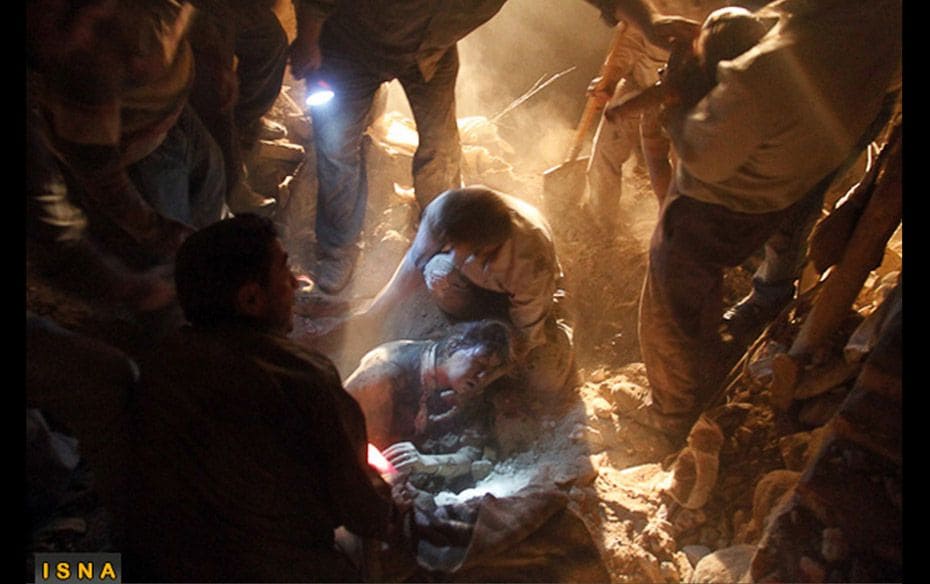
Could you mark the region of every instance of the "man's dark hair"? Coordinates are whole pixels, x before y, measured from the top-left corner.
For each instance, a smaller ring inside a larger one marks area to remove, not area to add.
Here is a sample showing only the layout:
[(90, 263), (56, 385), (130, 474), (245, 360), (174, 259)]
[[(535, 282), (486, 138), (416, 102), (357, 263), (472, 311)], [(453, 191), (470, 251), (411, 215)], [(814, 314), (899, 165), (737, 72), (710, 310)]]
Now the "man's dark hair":
[(511, 236), (512, 228), (511, 208), (497, 192), (482, 186), (473, 186), (445, 191), (444, 201), (437, 227), (443, 230), (445, 238), (452, 243), (468, 244), (485, 246), (501, 244)]
[(723, 60), (731, 60), (746, 52), (758, 43), (768, 30), (768, 26), (760, 19), (746, 9), (735, 6), (729, 6), (714, 11), (707, 17), (702, 25), (701, 37), (703, 46), (703, 66), (710, 81), (715, 82), (717, 65)]
[(210, 225), (192, 234), (181, 246), (176, 257), (175, 278), (178, 300), (188, 321), (197, 326), (209, 326), (240, 319), (235, 309), (236, 295), (242, 286), (252, 281), (267, 286), (271, 265), (271, 246), (277, 235), (274, 225), (270, 219), (250, 214), (242, 214)]
[(514, 358), (511, 326), (501, 321), (493, 319), (484, 319), (484, 320), (459, 323), (451, 327), (449, 334), (437, 342), (437, 360), (445, 360), (458, 350), (479, 347), (487, 354), (498, 357), (502, 367), (508, 367)]

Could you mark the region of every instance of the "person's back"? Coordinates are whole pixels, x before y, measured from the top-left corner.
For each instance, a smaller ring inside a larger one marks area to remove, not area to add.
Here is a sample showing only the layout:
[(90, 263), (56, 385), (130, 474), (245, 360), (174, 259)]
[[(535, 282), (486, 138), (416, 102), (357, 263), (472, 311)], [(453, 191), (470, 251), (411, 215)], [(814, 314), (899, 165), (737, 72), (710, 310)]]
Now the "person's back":
[(746, 213), (761, 213), (781, 210), (800, 200), (821, 180), (841, 164), (881, 109), (887, 93), (900, 79), (901, 0), (886, 0), (876, 3), (834, 0), (817, 3), (785, 1), (772, 4), (759, 15), (788, 14), (751, 50), (718, 66), (718, 86), (679, 126), (671, 129), (681, 162), (676, 178), (678, 191), (693, 198)]
[(370, 442), (381, 450), (400, 440), (413, 439), (414, 420), (420, 407), (421, 391), (421, 362), (424, 352), (435, 344), (429, 341), (400, 340), (383, 344), (369, 351), (362, 359), (357, 369), (345, 381), (346, 391), (358, 402), (364, 413)]
[(142, 387), (132, 407), (134, 435), (133, 503), (130, 516), (127, 574), (136, 580), (195, 581), (331, 581), (359, 578), (360, 571), (334, 545), (334, 529), (343, 525), (357, 535), (384, 538), (394, 510), (387, 485), (367, 466), (364, 418), (358, 404), (343, 390), (337, 370), (328, 359), (288, 341), (295, 283), (270, 219), (239, 215), (194, 234), (179, 251), (176, 276), (178, 297), (190, 323), (141, 362)]
[[(322, 357), (300, 351), (287, 341), (251, 331), (226, 328), (207, 331), (186, 329), (163, 345), (156, 358), (143, 364), (146, 377), (136, 408), (138, 478), (143, 487), (137, 494), (137, 508), (143, 513), (134, 527), (135, 536), (155, 536), (144, 544), (152, 557), (159, 558), (156, 577), (190, 580), (302, 580), (325, 569), (311, 550), (332, 548), (338, 503), (328, 483), (340, 464), (360, 466), (357, 452), (346, 452), (342, 443), (364, 444), (364, 429), (356, 404), (341, 390), (337, 370)], [(380, 501), (371, 501), (375, 515)]]

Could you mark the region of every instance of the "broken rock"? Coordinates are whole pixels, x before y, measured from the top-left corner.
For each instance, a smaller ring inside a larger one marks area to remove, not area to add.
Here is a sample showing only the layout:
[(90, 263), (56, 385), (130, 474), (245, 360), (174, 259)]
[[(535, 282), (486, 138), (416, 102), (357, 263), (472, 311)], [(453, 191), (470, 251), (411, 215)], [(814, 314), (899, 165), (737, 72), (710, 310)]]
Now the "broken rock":
[(749, 572), (750, 565), (755, 549), (755, 545), (742, 544), (716, 551), (702, 558), (696, 566), (690, 583), (713, 584), (724, 582), (733, 583), (747, 583), (752, 581)]
[(257, 149), (257, 157), (290, 162), (299, 162), (304, 160), (305, 156), (305, 151), (302, 146), (288, 142), (282, 141), (276, 141), (272, 142), (263, 140), (259, 142)]
[(680, 453), (673, 470), (673, 480), (667, 492), (685, 508), (694, 509), (702, 507), (708, 500), (717, 480), (719, 464), (719, 452), (724, 440), (720, 427), (703, 414), (694, 425), (689, 434), (687, 447)]
[(594, 415), (602, 419), (609, 419), (613, 411), (613, 408), (607, 400), (601, 397), (597, 397), (592, 400), (591, 404)]
[(688, 560), (693, 567), (696, 567), (700, 560), (711, 553), (711, 549), (709, 547), (702, 545), (689, 545), (683, 547), (681, 551), (685, 554)]
[(740, 535), (739, 540), (745, 542), (755, 542), (760, 536), (765, 526), (767, 519), (772, 512), (797, 485), (800, 475), (798, 471), (784, 470), (776, 470), (768, 473), (758, 482), (753, 495), (752, 517)]

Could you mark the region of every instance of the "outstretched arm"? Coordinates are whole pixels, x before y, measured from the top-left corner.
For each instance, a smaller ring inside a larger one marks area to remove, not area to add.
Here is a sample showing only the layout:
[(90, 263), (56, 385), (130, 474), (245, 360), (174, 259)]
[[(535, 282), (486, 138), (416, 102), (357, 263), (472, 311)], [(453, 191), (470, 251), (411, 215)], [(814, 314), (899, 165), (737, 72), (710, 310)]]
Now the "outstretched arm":
[(389, 281), (376, 296), (369, 307), (360, 316), (381, 320), (390, 313), (392, 309), (411, 294), (423, 280), (422, 269), (428, 260), (441, 250), (443, 245), (440, 239), (434, 233), (428, 211), (422, 219), (413, 243), (406, 253)]
[(414, 472), (418, 472), (452, 478), (466, 474), (471, 471), (471, 463), (480, 458), (481, 453), (479, 449), (473, 446), (466, 446), (451, 454), (445, 454), (429, 455), (420, 453), (411, 442), (399, 442), (385, 450), (384, 455), (399, 472), (404, 475)]

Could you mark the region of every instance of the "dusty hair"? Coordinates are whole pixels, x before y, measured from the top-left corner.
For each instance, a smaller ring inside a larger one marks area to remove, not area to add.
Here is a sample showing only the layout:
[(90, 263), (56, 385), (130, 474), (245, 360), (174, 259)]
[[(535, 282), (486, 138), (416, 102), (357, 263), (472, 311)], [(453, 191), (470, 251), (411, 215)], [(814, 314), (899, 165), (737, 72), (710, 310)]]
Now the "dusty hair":
[(706, 18), (702, 26), (698, 42), (702, 65), (705, 73), (711, 81), (715, 79), (717, 65), (722, 61), (734, 59), (750, 49), (766, 34), (768, 28), (763, 21), (744, 8), (729, 6), (714, 11)]
[(446, 240), (454, 244), (466, 244), (489, 246), (501, 244), (511, 236), (512, 228), (511, 208), (499, 194), (491, 189), (481, 186), (472, 186), (446, 191), (443, 195), (443, 204), (437, 217), (436, 227), (441, 230)]
[(498, 358), (502, 367), (508, 367), (514, 359), (513, 350), (513, 334), (509, 325), (499, 320), (491, 319), (459, 323), (453, 326), (448, 334), (437, 342), (437, 358), (441, 360), (447, 359), (454, 353), (459, 350), (475, 347), (480, 348), (483, 353)]

